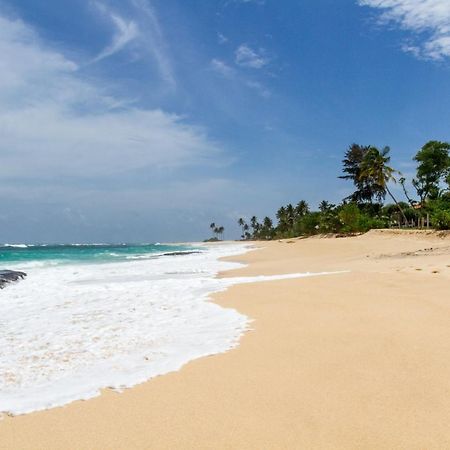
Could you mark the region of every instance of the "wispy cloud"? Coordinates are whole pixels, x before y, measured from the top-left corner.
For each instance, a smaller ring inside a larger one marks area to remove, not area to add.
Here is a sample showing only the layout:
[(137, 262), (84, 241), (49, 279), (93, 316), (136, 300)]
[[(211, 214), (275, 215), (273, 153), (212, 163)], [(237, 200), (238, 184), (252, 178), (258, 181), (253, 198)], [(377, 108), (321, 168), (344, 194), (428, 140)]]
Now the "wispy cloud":
[(137, 39), (140, 33), (138, 25), (133, 21), (127, 21), (117, 14), (111, 11), (102, 4), (100, 3), (96, 3), (97, 8), (101, 13), (109, 18), (112, 22), (116, 29), (111, 43), (105, 48), (94, 58), (94, 62), (102, 60), (119, 52), (127, 46), (131, 42)]
[(176, 86), (176, 81), (167, 43), (155, 10), (147, 0), (131, 0), (131, 2), (137, 10), (143, 16), (145, 30), (142, 35), (142, 41), (143, 45), (152, 55), (158, 66), (159, 71), (164, 80), (173, 88)]
[(265, 98), (269, 98), (271, 95), (271, 93), (269, 89), (261, 83), (257, 81), (247, 81), (246, 84), (248, 87), (256, 91), (261, 97)]
[(265, 55), (264, 49), (255, 50), (246, 44), (241, 44), (237, 49), (235, 53), (235, 61), (237, 65), (249, 68), (257, 69), (261, 69), (269, 63), (269, 59)]
[(220, 151), (218, 145), (210, 140), (203, 129), (189, 124), (177, 116), (160, 111), (127, 106), (127, 99), (109, 95), (105, 83), (85, 80), (77, 69), (78, 65), (59, 51), (55, 51), (43, 42), (31, 27), (20, 21), (16, 21), (0, 16), (0, 69), (2, 73), (0, 80), (0, 122), (2, 126), (2, 138), (0, 142), (0, 151), (2, 158), (0, 173), (3, 179), (62, 179), (66, 177), (78, 179), (109, 177), (129, 174), (140, 170), (175, 169), (195, 164), (213, 164)]
[(392, 22), (399, 24), (401, 28), (412, 33), (411, 40), (403, 44), (403, 50), (412, 53), (417, 57), (440, 60), (450, 57), (450, 0), (358, 0), (359, 5), (371, 7), (381, 10), (380, 20), (385, 23)]
[(226, 77), (230, 78), (235, 76), (236, 75), (236, 71), (226, 63), (223, 61), (219, 59), (214, 58), (211, 62), (211, 68), (216, 72), (225, 77)]
[(259, 95), (264, 98), (268, 99), (271, 95), (270, 91), (263, 83), (254, 80), (250, 80), (236, 69), (230, 66), (225, 62), (219, 59), (214, 59), (210, 62), (212, 70), (213, 70), (220, 75), (225, 78), (231, 80), (244, 86), (254, 91)]
[(138, 59), (144, 59), (150, 57), (154, 63), (161, 77), (171, 89), (176, 87), (176, 81), (167, 43), (155, 11), (149, 2), (145, 0), (130, 0), (130, 4), (133, 6), (136, 13), (132, 19), (126, 19), (108, 6), (102, 3), (98, 2), (93, 3), (97, 10), (113, 24), (115, 31), (111, 43), (98, 54), (93, 60), (93, 62), (98, 62), (130, 47), (133, 49), (133, 58)]
[(226, 36), (221, 33), (218, 33), (217, 36), (218, 41), (220, 45), (227, 43), (229, 40)]

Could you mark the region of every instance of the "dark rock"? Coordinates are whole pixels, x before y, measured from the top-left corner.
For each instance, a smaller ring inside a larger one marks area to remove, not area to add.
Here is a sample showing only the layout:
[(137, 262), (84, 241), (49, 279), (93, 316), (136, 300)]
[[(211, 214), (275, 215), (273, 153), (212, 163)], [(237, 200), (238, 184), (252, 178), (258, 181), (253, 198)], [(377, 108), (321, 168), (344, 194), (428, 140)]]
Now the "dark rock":
[(18, 271), (4, 270), (0, 270), (0, 289), (3, 289), (7, 283), (9, 283), (17, 281), (21, 279), (24, 279), (27, 275), (26, 273)]

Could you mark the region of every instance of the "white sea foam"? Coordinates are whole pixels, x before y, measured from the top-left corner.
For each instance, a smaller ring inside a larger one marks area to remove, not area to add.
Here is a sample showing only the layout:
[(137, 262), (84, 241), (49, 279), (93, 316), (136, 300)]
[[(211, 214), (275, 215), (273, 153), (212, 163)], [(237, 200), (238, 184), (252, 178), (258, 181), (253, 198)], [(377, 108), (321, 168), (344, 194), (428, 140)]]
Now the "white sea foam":
[(100, 389), (108, 387), (119, 390), (141, 383), (155, 376), (178, 370), (191, 359), (224, 352), (236, 346), (241, 335), (248, 327), (249, 319), (233, 309), (226, 309), (208, 301), (209, 294), (223, 290), (234, 284), (306, 276), (312, 274), (293, 274), (275, 277), (215, 278), (217, 272), (239, 267), (236, 263), (217, 261), (220, 256), (236, 255), (247, 251), (248, 247), (240, 244), (212, 246), (202, 253), (173, 257), (105, 264), (53, 265), (29, 265), (27, 280), (3, 290), (0, 295), (0, 411), (12, 414), (21, 414), (63, 405), (79, 399), (87, 399), (99, 395)]
[(30, 246), (26, 244), (4, 244), (1, 246), (9, 248), (27, 248)]

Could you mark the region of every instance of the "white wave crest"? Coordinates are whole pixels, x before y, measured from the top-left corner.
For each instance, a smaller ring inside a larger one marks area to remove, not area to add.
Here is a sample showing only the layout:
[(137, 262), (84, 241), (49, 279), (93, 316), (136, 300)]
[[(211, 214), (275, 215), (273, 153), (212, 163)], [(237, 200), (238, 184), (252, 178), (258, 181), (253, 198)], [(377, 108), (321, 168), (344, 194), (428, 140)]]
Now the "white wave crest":
[(240, 337), (248, 329), (249, 319), (235, 310), (224, 308), (208, 300), (210, 293), (221, 291), (234, 284), (309, 276), (313, 274), (292, 274), (274, 277), (216, 278), (217, 272), (240, 267), (240, 264), (219, 261), (219, 257), (242, 254), (249, 249), (240, 243), (220, 246), (213, 246), (206, 251), (177, 258), (161, 258), (105, 264), (46, 266), (31, 266), (26, 280), (1, 292), (0, 314), (0, 411), (12, 414), (21, 414), (63, 405), (79, 399), (86, 399), (99, 395), (101, 389), (108, 387), (119, 390), (130, 387), (156, 376), (179, 369), (190, 360), (204, 356), (225, 352), (237, 345)]

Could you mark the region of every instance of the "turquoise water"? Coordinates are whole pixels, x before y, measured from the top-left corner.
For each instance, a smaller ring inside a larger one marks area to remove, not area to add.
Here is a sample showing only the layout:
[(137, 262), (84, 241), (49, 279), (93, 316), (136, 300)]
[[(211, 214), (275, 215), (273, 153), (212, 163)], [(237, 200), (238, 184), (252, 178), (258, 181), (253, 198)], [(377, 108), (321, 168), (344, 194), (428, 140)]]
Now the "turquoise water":
[(93, 263), (126, 261), (136, 259), (143, 259), (156, 257), (164, 255), (172, 255), (181, 252), (190, 252), (195, 251), (195, 247), (184, 245), (154, 244), (72, 244), (68, 245), (0, 245), (0, 265), (4, 267), (6, 263), (22, 263), (36, 261), (49, 261), (57, 263)]

